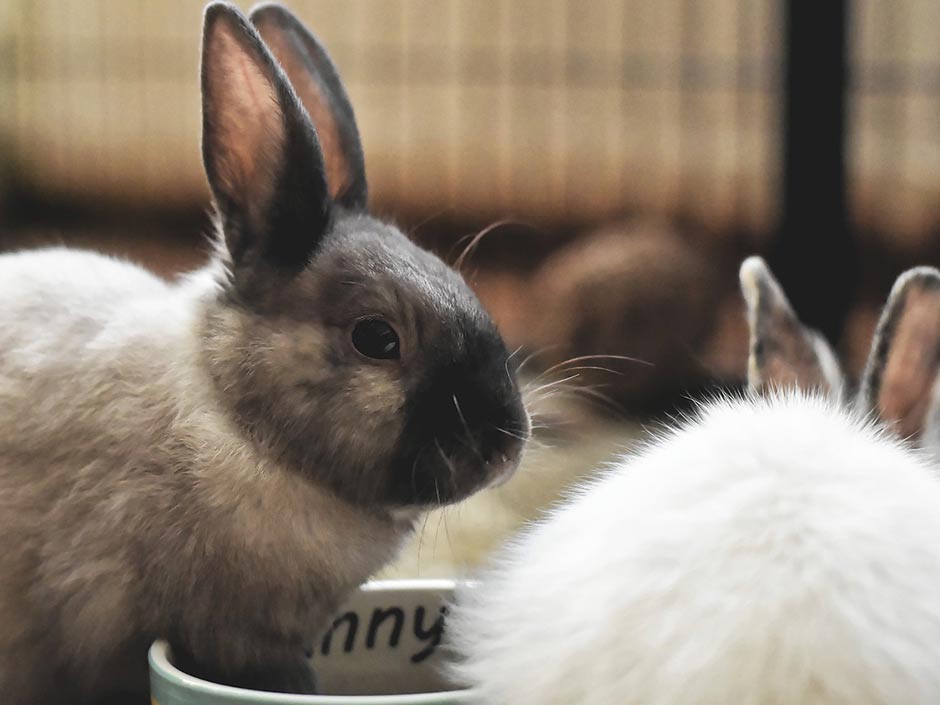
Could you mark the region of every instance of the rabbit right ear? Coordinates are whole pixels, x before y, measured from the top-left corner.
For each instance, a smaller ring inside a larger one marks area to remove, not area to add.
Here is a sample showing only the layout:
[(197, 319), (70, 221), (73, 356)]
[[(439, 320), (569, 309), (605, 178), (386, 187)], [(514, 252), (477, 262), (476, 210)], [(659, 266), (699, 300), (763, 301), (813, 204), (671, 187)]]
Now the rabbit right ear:
[(841, 397), (844, 379), (835, 354), (820, 334), (804, 326), (798, 319), (779, 284), (774, 278), (761, 257), (750, 257), (741, 265), (739, 278), (746, 303), (750, 337), (748, 368), (748, 384), (753, 391), (764, 391), (774, 388), (792, 387), (825, 390), (837, 398)]
[(882, 420), (894, 425), (896, 432), (903, 437), (917, 438), (926, 430), (937, 425), (937, 391), (940, 368), (940, 271), (931, 267), (918, 267), (898, 277), (879, 321), (860, 389), (860, 400), (865, 407), (874, 411)]
[(266, 3), (253, 8), (250, 13), (251, 21), (283, 69), (306, 110), (316, 129), (323, 152), (331, 196), (338, 203), (353, 210), (365, 210), (367, 202), (367, 189), (363, 152), (353, 110), (337, 71), (326, 50), (313, 34), (287, 8), (275, 3)]

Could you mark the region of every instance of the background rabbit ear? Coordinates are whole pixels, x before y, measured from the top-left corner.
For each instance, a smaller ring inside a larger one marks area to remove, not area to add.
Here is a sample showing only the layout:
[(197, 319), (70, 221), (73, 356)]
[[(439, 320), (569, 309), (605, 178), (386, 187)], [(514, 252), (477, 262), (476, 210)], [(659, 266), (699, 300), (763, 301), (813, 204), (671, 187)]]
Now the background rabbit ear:
[(362, 210), (367, 206), (367, 191), (363, 153), (353, 110), (335, 67), (326, 51), (313, 34), (287, 9), (277, 4), (264, 4), (253, 9), (250, 14), (251, 20), (285, 72), (314, 125), (323, 151), (330, 193), (334, 200), (348, 208)]
[(803, 325), (796, 316), (782, 289), (760, 257), (750, 257), (740, 267), (740, 283), (746, 303), (750, 337), (748, 368), (748, 384), (753, 391), (763, 391), (770, 388), (796, 387), (802, 389), (818, 389), (830, 392), (833, 396), (841, 397), (844, 381), (836, 356), (821, 335)]
[(317, 136), (285, 77), (253, 27), (235, 7), (222, 3), (210, 4), (205, 13), (202, 55), (203, 155), (206, 172), (221, 218), (227, 246), (233, 260), (236, 280), (261, 262), (283, 268), (302, 269), (328, 226), (330, 202)]
[(930, 267), (920, 267), (909, 271), (899, 277), (892, 290), (877, 327), (874, 341), (865, 370), (860, 391), (862, 403), (878, 414), (881, 419), (892, 425), (901, 437), (919, 437), (929, 427), (937, 425), (937, 390), (940, 367), (940, 271)]

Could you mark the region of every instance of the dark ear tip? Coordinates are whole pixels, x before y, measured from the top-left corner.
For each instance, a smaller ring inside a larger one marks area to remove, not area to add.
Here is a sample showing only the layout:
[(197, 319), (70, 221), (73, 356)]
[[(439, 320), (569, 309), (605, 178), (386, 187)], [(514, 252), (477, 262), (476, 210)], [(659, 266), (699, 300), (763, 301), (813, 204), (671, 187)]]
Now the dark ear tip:
[[(278, 2), (269, 2), (265, 1), (256, 5), (250, 10), (249, 19), (263, 36), (267, 28), (275, 28), (286, 33), (291, 33), (299, 38), (304, 38), (312, 44), (314, 53), (319, 57), (321, 61), (325, 60), (335, 74), (336, 71), (329, 56), (318, 37), (294, 14), (285, 6)], [(318, 67), (318, 71), (323, 69)]]
[(216, 1), (208, 4), (204, 11), (204, 25), (207, 26), (213, 24), (221, 18), (241, 18), (241, 11), (235, 6), (228, 2)]
[(230, 3), (221, 1), (207, 4), (204, 14), (203, 41), (203, 53), (204, 57), (213, 55), (211, 46), (219, 28), (244, 47), (250, 49), (253, 54), (257, 54), (259, 49), (263, 48), (263, 43), (255, 28), (236, 6)]
[(287, 24), (292, 20), (293, 16), (287, 8), (278, 2), (262, 2), (252, 7), (249, 13), (249, 19), (253, 23), (263, 22), (273, 20), (281, 24)]

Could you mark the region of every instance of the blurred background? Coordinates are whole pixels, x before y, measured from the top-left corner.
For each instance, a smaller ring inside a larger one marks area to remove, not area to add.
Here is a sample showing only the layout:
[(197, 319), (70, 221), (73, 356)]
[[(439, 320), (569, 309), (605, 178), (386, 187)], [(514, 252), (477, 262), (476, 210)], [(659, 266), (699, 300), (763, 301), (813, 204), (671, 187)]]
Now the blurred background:
[[(542, 427), (519, 479), (460, 508), (432, 516), (393, 574), (446, 574), (474, 564), (505, 534), (550, 504), (567, 487), (700, 392), (739, 385), (745, 373), (747, 334), (736, 282), (736, 265), (749, 253), (765, 254), (804, 320), (818, 327), (837, 345), (850, 372), (860, 370), (881, 302), (895, 276), (906, 267), (940, 260), (940, 7), (936, 0), (655, 0), (295, 0), (288, 4), (326, 43), (343, 76), (359, 118), (374, 210), (461, 268), (493, 313), (532, 385), (550, 384), (532, 397)], [(0, 5), (0, 250), (62, 242), (117, 253), (171, 277), (207, 259), (208, 197), (200, 160), (198, 56), (202, 3), (195, 0), (1, 0)], [(585, 355), (611, 356), (565, 363)]]

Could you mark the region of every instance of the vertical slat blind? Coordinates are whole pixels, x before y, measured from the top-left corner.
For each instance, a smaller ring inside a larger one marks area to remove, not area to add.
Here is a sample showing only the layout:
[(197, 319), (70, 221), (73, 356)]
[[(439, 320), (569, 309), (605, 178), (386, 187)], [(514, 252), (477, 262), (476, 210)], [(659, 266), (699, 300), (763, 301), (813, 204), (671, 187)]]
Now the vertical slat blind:
[[(688, 216), (718, 230), (770, 231), (777, 219), (780, 165), (781, 7), (780, 0), (592, 0), (296, 0), (290, 4), (326, 42), (347, 81), (361, 123), (373, 191), (378, 205), (431, 213), (445, 211), (495, 217), (508, 214), (538, 221), (588, 221), (636, 209)], [(7, 0), (0, 8), (0, 144), (19, 175), (48, 192), (172, 204), (206, 198), (199, 157), (198, 42), (202, 3), (195, 0)], [(852, 3), (848, 152), (852, 214), (865, 230), (900, 234), (915, 247), (935, 229), (940, 199), (940, 44), (934, 36), (940, 23), (940, 5), (933, 0)]]

